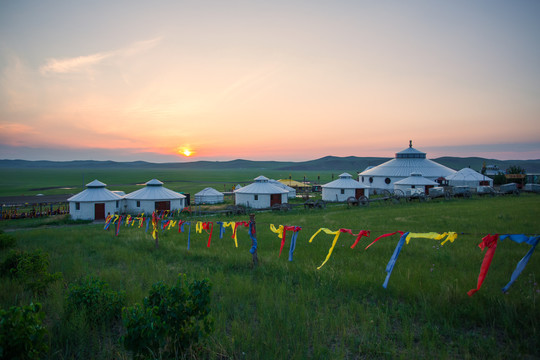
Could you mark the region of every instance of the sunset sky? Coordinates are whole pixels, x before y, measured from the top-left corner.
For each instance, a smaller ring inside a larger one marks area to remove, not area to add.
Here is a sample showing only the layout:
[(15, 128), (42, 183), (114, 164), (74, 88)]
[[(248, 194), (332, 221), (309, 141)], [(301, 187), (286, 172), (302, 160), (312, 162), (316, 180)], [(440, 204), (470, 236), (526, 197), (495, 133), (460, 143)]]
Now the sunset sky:
[(443, 156), (478, 156), (497, 159), (540, 159), (540, 0), (376, 1), (320, 1), (316, 0), (230, 1), (0, 1), (0, 159), (56, 160), (179, 161), (248, 159), (253, 160), (309, 160), (327, 156), (391, 156), (408, 146), (409, 140), (431, 158)]

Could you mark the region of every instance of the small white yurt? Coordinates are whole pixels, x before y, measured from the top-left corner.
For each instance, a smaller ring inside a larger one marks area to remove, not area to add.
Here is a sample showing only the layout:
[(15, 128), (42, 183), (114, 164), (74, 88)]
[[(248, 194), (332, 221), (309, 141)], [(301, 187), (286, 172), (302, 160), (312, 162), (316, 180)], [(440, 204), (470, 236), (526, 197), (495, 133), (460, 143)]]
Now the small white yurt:
[(224, 201), (224, 194), (211, 187), (208, 187), (195, 194), (194, 200), (196, 205), (197, 204), (212, 204), (223, 203)]
[(286, 185), (279, 181), (278, 180), (270, 179), (269, 182), (274, 185), (275, 185), (287, 191), (288, 191), (288, 198), (295, 198), (296, 196), (296, 189)]
[(145, 183), (145, 187), (130, 193), (125, 196), (126, 206), (126, 211), (131, 214), (138, 214), (143, 213), (150, 214), (155, 211), (169, 210), (171, 211), (180, 210), (185, 207), (185, 200), (186, 196), (179, 193), (163, 187), (163, 183), (155, 178)]
[(479, 186), (493, 186), (493, 179), (490, 178), (469, 168), (463, 168), (457, 172), (446, 177), (450, 186), (467, 186), (470, 188), (475, 190)]
[(369, 198), (369, 186), (363, 184), (353, 179), (351, 175), (347, 173), (340, 174), (339, 178), (329, 183), (322, 185), (322, 200), (330, 202), (345, 202), (348, 198), (353, 197), (357, 199), (363, 196)]
[(277, 204), (283, 204), (288, 202), (288, 191), (271, 183), (267, 177), (263, 176), (260, 176), (254, 179), (254, 183), (248, 185), (234, 191), (235, 197), (235, 205), (242, 205), (256, 209), (267, 208)]
[(96, 180), (86, 184), (87, 189), (69, 198), (68, 198), (70, 214), (73, 220), (104, 220), (108, 214), (120, 213), (123, 200), (122, 196), (120, 196), (105, 188), (106, 184)]
[(418, 191), (427, 195), (429, 194), (429, 189), (439, 185), (438, 183), (432, 180), (425, 178), (422, 174), (418, 173), (412, 173), (410, 176), (402, 180), (395, 182), (394, 187), (394, 191), (401, 190), (405, 194)]

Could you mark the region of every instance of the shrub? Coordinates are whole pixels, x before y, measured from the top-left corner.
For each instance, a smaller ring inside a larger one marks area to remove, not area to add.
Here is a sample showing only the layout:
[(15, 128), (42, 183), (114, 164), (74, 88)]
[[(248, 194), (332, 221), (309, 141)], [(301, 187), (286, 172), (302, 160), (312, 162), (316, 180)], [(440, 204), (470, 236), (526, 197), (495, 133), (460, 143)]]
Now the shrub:
[(148, 296), (143, 301), (143, 305), (138, 304), (134, 306), (123, 309), (123, 320), (126, 330), (123, 340), (126, 349), (133, 352), (136, 357), (144, 356), (163, 357), (177, 357), (212, 332), (213, 328), (213, 320), (209, 314), (210, 296), (211, 286), (207, 279), (188, 283), (184, 276), (180, 275), (175, 286), (170, 287), (161, 282), (154, 284)]
[(507, 180), (504, 174), (498, 174), (493, 177), (493, 181), (494, 185), (502, 185), (507, 183)]
[(49, 257), (48, 253), (44, 253), (40, 250), (29, 252), (17, 250), (11, 251), (0, 267), (0, 274), (7, 275), (21, 279), (22, 284), (31, 291), (37, 294), (45, 294), (49, 285), (63, 277), (61, 273), (56, 273), (52, 274), (48, 272), (49, 262)]
[(2, 249), (6, 249), (15, 246), (16, 242), (16, 238), (14, 236), (7, 234), (4, 233), (0, 231), (0, 250)]
[(44, 315), (41, 311), (41, 305), (38, 303), (34, 304), (32, 302), (29, 306), (21, 307), (12, 307), (8, 310), (0, 309), (0, 359), (41, 359), (48, 351), (48, 345), (45, 339), (48, 331), (41, 325)]
[(91, 277), (86, 277), (77, 284), (70, 284), (66, 302), (66, 312), (69, 317), (74, 311), (81, 311), (84, 315), (90, 325), (109, 324), (121, 318), (121, 310), (125, 301), (125, 292), (117, 292), (110, 289), (107, 283), (99, 279)]

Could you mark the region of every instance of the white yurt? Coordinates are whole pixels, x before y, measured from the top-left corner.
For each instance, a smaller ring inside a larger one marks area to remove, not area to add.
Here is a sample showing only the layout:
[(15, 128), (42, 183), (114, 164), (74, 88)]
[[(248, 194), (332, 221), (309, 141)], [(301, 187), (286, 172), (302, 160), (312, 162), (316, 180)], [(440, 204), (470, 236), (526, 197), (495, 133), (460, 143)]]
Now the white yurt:
[(211, 187), (208, 187), (195, 194), (194, 198), (195, 204), (212, 204), (223, 203), (224, 201), (224, 194)]
[(477, 186), (493, 186), (493, 179), (490, 178), (469, 168), (463, 168), (457, 172), (446, 177), (450, 186), (467, 186), (472, 189), (476, 190)]
[(287, 191), (288, 191), (288, 198), (295, 198), (296, 196), (296, 189), (293, 188), (277, 180), (272, 179), (268, 179), (270, 183), (279, 187)]
[(143, 213), (150, 214), (155, 211), (168, 210), (172, 211), (184, 209), (185, 205), (185, 200), (186, 196), (179, 193), (163, 187), (163, 183), (155, 178), (145, 183), (145, 187), (130, 193), (125, 196), (126, 208), (126, 212), (132, 214), (138, 214)]
[(122, 209), (123, 198), (120, 196), (105, 188), (106, 184), (96, 180), (86, 184), (87, 189), (67, 199), (69, 203), (69, 209), (72, 219), (77, 220), (104, 220), (108, 214), (112, 214), (120, 212)]
[(261, 208), (267, 208), (277, 204), (283, 204), (288, 202), (288, 191), (270, 183), (268, 178), (264, 176), (260, 176), (254, 179), (254, 183), (248, 185), (234, 191), (235, 197), (235, 205), (243, 205), (248, 207), (260, 209)]
[(438, 183), (432, 180), (425, 178), (422, 174), (418, 173), (412, 173), (409, 177), (395, 182), (394, 186), (394, 190), (401, 190), (405, 194), (410, 194), (412, 188), (416, 192), (418, 191), (427, 195), (429, 194), (429, 189), (439, 185)]
[(353, 197), (357, 199), (362, 196), (369, 197), (369, 186), (363, 184), (353, 179), (351, 174), (345, 173), (339, 175), (339, 178), (329, 183), (322, 185), (322, 200), (330, 202), (345, 202), (348, 198)]
[(426, 178), (434, 181), (441, 177), (444, 178), (456, 172), (456, 171), (426, 158), (426, 153), (420, 151), (412, 147), (412, 141), (410, 141), (409, 148), (397, 153), (394, 159), (388, 161), (375, 167), (369, 168), (358, 174), (360, 182), (370, 186), (372, 190), (386, 190), (393, 191), (395, 182), (408, 178), (412, 173), (420, 173)]

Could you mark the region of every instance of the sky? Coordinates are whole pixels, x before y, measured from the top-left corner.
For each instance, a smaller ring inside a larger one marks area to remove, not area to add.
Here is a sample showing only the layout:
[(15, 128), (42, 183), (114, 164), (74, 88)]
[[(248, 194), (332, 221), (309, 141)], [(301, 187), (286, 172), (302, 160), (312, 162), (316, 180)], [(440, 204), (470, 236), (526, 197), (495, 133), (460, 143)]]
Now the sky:
[(540, 159), (540, 2), (536, 0), (374, 1), (275, 0), (271, 1), (150, 1), (20, 1), (0, 0), (0, 159), (53, 160), (97, 160), (171, 162), (245, 159), (254, 160), (307, 161), (329, 155), (390, 157), (412, 144), (431, 158), (443, 156), (475, 156), (504, 160)]

